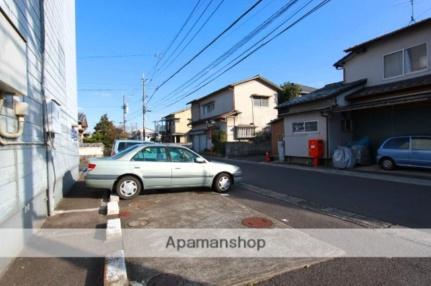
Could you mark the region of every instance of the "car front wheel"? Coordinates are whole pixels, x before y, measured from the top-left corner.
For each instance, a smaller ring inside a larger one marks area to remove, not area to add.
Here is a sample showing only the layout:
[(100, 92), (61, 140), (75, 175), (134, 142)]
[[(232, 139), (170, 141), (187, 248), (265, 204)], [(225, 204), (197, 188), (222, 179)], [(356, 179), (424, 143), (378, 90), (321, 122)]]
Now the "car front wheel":
[(380, 167), (381, 165), (382, 169), (387, 170), (393, 170), (395, 168), (395, 164), (393, 160), (389, 158), (383, 158), (380, 163)]
[(118, 181), (116, 185), (116, 191), (119, 196), (123, 199), (130, 199), (134, 198), (140, 194), (142, 188), (141, 183), (136, 177), (130, 176), (125, 176)]
[(220, 193), (224, 193), (228, 192), (231, 188), (233, 183), (233, 181), (230, 175), (226, 173), (221, 173), (215, 178), (214, 185), (213, 187), (215, 191)]

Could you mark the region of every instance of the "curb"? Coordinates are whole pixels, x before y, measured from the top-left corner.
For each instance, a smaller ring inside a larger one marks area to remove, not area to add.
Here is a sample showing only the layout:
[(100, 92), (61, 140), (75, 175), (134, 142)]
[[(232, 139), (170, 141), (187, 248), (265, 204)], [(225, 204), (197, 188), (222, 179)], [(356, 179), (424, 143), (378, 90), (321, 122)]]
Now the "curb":
[(319, 206), (314, 203), (306, 201), (306, 200), (299, 198), (280, 193), (270, 190), (258, 187), (244, 183), (242, 183), (241, 186), (254, 193), (274, 199), (281, 200), (301, 208), (333, 217), (349, 222), (368, 228), (390, 228), (394, 226), (393, 224), (364, 216), (353, 213), (335, 208), (324, 206)]
[[(125, 258), (125, 254), (122, 246), (119, 246), (119, 249), (105, 256), (104, 277), (104, 286), (125, 286), (130, 284), (128, 279)], [(122, 241), (122, 237), (121, 220), (120, 218), (107, 219), (106, 232), (106, 242), (118, 241)], [(119, 197), (117, 196), (111, 195), (108, 203), (107, 204), (107, 215), (119, 215)]]
[(265, 165), (271, 167), (290, 169), (297, 170), (313, 172), (336, 175), (342, 175), (361, 178), (371, 179), (390, 182), (409, 184), (431, 187), (431, 180), (427, 179), (423, 179), (410, 177), (391, 175), (381, 174), (376, 174), (371, 172), (361, 171), (350, 171), (346, 170), (330, 169), (314, 168), (303, 166), (280, 164), (269, 163), (263, 162), (258, 162), (243, 160), (224, 158), (218, 158), (218, 159), (232, 162), (236, 162), (255, 165)]

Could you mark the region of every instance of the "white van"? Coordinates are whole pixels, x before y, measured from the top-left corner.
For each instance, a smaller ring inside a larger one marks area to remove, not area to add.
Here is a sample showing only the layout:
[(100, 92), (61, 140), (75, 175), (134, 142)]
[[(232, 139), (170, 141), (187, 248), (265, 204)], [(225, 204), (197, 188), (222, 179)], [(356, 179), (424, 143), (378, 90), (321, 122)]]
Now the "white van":
[(112, 147), (111, 156), (113, 156), (127, 148), (138, 144), (154, 144), (154, 143), (150, 141), (134, 140), (120, 139), (116, 139), (118, 140), (115, 140)]

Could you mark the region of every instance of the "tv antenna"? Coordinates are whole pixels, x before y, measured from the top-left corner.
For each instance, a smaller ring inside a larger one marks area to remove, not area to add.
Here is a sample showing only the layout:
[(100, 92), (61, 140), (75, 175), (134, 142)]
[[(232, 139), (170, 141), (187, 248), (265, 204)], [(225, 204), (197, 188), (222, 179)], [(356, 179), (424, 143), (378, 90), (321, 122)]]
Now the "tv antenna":
[(411, 16), (409, 25), (414, 24), (416, 21), (414, 15), (414, 0), (410, 0), (411, 8)]

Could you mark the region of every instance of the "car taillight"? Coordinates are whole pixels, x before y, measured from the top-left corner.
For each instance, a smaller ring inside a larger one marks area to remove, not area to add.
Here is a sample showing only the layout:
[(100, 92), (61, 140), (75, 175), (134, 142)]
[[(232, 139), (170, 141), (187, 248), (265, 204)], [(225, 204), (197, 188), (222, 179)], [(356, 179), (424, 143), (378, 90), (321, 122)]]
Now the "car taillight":
[(89, 163), (88, 166), (88, 171), (94, 170), (96, 168), (96, 164), (92, 163)]

